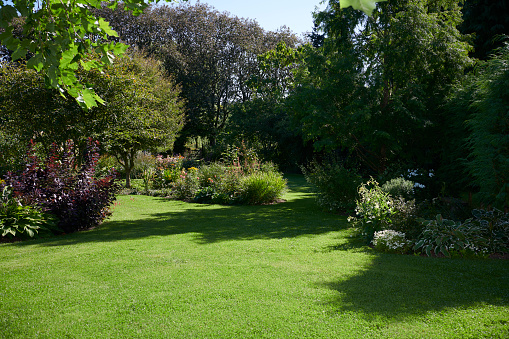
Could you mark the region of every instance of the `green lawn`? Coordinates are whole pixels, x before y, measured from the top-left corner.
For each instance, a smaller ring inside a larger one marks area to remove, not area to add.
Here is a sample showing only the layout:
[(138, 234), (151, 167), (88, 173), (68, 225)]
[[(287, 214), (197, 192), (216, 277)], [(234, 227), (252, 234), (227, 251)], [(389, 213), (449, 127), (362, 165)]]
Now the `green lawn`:
[(120, 196), (110, 219), (98, 228), (90, 231), (48, 239), (0, 245), (0, 338), (509, 338), (509, 262), (500, 260), (447, 259), (381, 254), (353, 242), (345, 217), (322, 213), (316, 207), (303, 177), (290, 177), (290, 188), (285, 203), (263, 206), (229, 206), (199, 205), (144, 196)]

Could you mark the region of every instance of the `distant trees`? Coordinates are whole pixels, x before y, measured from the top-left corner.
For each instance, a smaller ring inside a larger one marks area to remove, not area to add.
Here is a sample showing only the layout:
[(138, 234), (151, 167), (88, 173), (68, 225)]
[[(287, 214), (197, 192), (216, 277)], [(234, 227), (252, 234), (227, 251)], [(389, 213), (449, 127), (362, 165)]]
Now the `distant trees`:
[(112, 11), (106, 8), (97, 11), (98, 15), (105, 18), (119, 34), (119, 39), (146, 51), (150, 55), (162, 61), (165, 68), (182, 88), (181, 96), (186, 100), (186, 123), (180, 139), (180, 144), (184, 143), (187, 138), (200, 136), (208, 139), (213, 146), (230, 118), (232, 103), (250, 101), (254, 91), (249, 85), (250, 78), (259, 72), (258, 55), (275, 47), (282, 40), (289, 46), (295, 46), (299, 40), (288, 30), (282, 30), (278, 32), (266, 32), (256, 22), (232, 16), (228, 13), (220, 13), (208, 5), (199, 3), (194, 5), (148, 7), (140, 17), (134, 17), (121, 10)]

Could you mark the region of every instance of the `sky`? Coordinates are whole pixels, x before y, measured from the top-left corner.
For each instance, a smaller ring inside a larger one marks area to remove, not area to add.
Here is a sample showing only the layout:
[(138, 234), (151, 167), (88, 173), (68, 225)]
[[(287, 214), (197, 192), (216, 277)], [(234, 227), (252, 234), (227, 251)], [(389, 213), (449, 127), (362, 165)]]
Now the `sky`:
[(286, 26), (292, 30), (298, 37), (303, 33), (312, 31), (313, 25), (312, 13), (317, 6), (321, 9), (325, 9), (326, 5), (320, 4), (321, 0), (200, 0), (188, 0), (188, 3), (194, 4), (197, 2), (206, 3), (213, 7), (220, 12), (226, 11), (237, 17), (252, 19), (258, 22), (263, 29), (270, 31), (274, 31), (282, 26)]

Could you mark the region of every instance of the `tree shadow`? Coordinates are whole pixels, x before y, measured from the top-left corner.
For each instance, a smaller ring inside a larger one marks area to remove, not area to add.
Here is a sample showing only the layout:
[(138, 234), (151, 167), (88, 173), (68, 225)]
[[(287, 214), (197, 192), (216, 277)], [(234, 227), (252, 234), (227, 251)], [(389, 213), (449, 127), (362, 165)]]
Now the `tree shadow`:
[[(196, 242), (202, 244), (231, 240), (240, 240), (284, 238), (325, 233), (338, 230), (346, 226), (346, 219), (323, 212), (316, 206), (314, 196), (310, 194), (301, 194), (299, 198), (295, 198), (289, 201), (272, 205), (252, 206), (229, 206), (190, 204), (182, 204), (178, 209), (161, 212), (154, 211), (144, 214), (140, 219), (129, 221), (108, 221), (93, 231), (76, 233), (52, 238), (16, 243), (19, 247), (34, 244), (52, 246), (67, 245), (75, 243), (92, 242), (107, 242), (134, 239), (157, 236), (166, 236), (178, 234), (193, 234)], [(160, 203), (167, 203), (166, 198), (155, 199)], [(301, 190), (306, 190), (306, 186), (301, 186)]]
[(370, 264), (360, 269), (358, 273), (341, 281), (327, 282), (319, 285), (337, 292), (335, 298), (326, 303), (335, 312), (354, 312), (358, 314), (362, 314), (369, 319), (379, 318), (396, 319), (402, 319), (409, 316), (421, 316), (431, 311), (438, 311), (460, 307), (466, 308), (482, 304), (509, 306), (509, 265), (499, 261), (489, 260), (445, 259), (398, 255), (381, 255), (376, 256)]

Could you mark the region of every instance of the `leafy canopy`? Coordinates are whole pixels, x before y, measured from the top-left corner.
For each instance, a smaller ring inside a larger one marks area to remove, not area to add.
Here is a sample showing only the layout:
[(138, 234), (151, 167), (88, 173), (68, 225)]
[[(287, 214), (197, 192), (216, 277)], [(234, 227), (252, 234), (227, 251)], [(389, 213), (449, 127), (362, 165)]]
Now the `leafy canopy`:
[[(105, 65), (111, 64), (116, 56), (123, 54), (127, 47), (126, 45), (109, 41), (109, 37), (117, 37), (117, 34), (104, 19), (93, 15), (90, 8), (101, 8), (101, 0), (71, 0), (67, 1), (53, 0), (36, 1), (32, 0), (13, 0), (9, 4), (4, 0), (0, 0), (0, 43), (13, 52), (12, 57), (13, 61), (26, 58), (28, 66), (44, 74), (46, 85), (52, 88), (59, 89), (61, 93), (68, 93), (77, 100), (82, 108), (90, 108), (104, 102), (93, 90), (77, 80), (75, 74), (80, 65), (87, 70), (93, 68), (102, 70)], [(149, 5), (142, 0), (113, 0), (108, 3), (108, 7), (113, 9), (121, 5), (126, 10), (138, 15)], [(19, 17), (23, 17), (21, 37), (14, 34), (14, 30)], [(93, 50), (102, 56), (100, 60), (87, 60), (86, 55)], [(159, 0), (148, 0), (149, 4)]]

